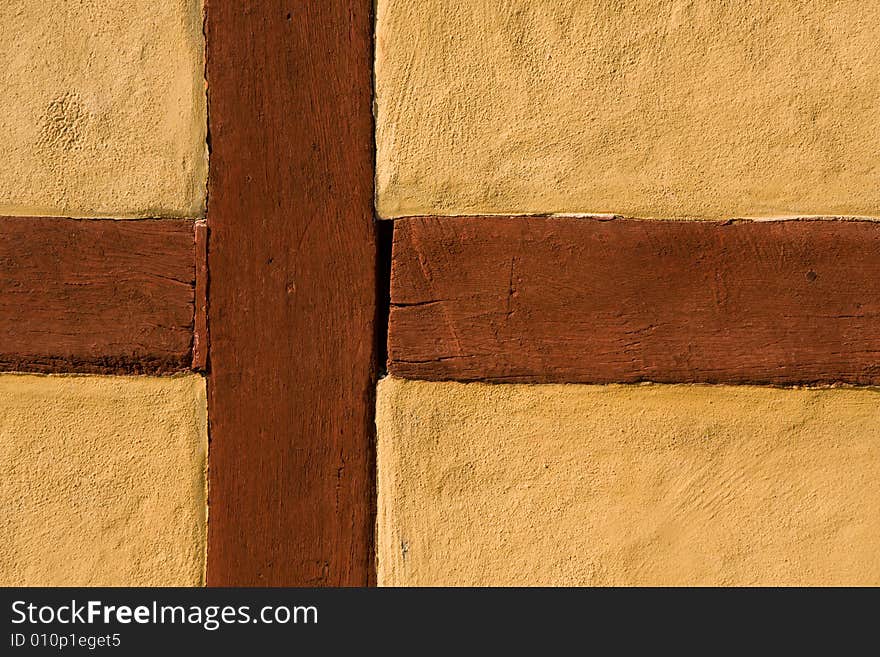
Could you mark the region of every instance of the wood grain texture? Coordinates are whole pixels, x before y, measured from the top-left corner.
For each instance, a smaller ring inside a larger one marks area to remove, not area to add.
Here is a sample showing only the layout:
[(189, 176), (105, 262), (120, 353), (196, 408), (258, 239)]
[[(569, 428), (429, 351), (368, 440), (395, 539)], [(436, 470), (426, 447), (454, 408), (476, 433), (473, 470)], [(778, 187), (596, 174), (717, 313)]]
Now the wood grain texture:
[(165, 373), (190, 369), (193, 334), (194, 287), (194, 241), (192, 220), (159, 220), (127, 221), (24, 217), (0, 217), (0, 369), (8, 371), (111, 373)]
[(210, 291), (208, 314), (211, 334), (209, 391), (210, 451), (210, 518), (207, 577), (209, 585), (366, 585), (374, 580), (374, 419), (376, 280), (376, 236), (372, 210), (373, 166), (371, 99), (371, 0), (268, 0), (258, 3), (208, 0), (206, 21), (210, 128), (212, 143), (208, 208)]
[(208, 269), (207, 264), (208, 228), (205, 221), (195, 221), (195, 231), (194, 235), (195, 245), (195, 298), (194, 321), (192, 353), (192, 370), (203, 371), (207, 368), (209, 340), (207, 318)]
[(819, 383), (880, 384), (880, 223), (862, 221), (674, 222), (590, 218), (511, 217), (505, 218), (411, 218), (395, 223), (389, 339), (389, 371), (396, 376), (416, 379), (509, 382), (682, 382), (788, 384)]

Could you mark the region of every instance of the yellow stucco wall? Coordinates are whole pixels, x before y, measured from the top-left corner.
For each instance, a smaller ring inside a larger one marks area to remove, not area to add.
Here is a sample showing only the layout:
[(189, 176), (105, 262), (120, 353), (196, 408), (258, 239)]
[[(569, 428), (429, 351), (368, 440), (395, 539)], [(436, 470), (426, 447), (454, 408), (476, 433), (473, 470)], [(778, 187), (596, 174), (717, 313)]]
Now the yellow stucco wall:
[(880, 45), (880, 4), (855, 0), (804, 0), (720, 2), (716, 0), (596, 0), (378, 0), (376, 70), (377, 91), (378, 207), (381, 215), (520, 213), (614, 213), (645, 217), (709, 218), (803, 214), (879, 215), (880, 207), (880, 64), (874, 54)]
[(204, 378), (193, 375), (161, 378), (145, 377), (41, 376), (2, 374), (0, 378), (0, 529), (0, 586), (119, 585), (202, 585), (204, 578), (205, 557), (207, 420)]
[(207, 164), (202, 0), (0, 0), (0, 25), (4, 26), (0, 51), (0, 215), (48, 215), (102, 217), (174, 216), (197, 217), (204, 213)]
[(802, 390), (714, 386), (493, 385), (384, 380), (380, 383), (378, 406), (378, 578), (382, 585), (671, 585), (880, 584), (880, 392), (854, 389)]

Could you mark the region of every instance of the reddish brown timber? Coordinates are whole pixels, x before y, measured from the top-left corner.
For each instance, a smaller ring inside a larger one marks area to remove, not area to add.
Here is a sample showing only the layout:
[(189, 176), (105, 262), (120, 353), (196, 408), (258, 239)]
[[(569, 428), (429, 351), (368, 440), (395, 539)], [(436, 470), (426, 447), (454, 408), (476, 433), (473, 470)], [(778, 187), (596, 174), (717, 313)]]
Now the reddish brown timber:
[(396, 221), (393, 249), (388, 369), (395, 376), (431, 380), (609, 383), (638, 381), (778, 384), (880, 384), (880, 224), (867, 221), (821, 220), (703, 222), (547, 217), (476, 217), (468, 218), (413, 218)]
[(191, 368), (192, 355), (195, 274), (193, 221), (189, 220), (98, 220), (28, 217), (0, 217), (0, 368), (5, 371), (110, 373), (168, 373)]
[(210, 513), (207, 578), (209, 585), (296, 586), (366, 585), (374, 581), (374, 394), (376, 374), (376, 236), (373, 215), (373, 130), (371, 108), (372, 0), (266, 0), (254, 3), (235, 0), (207, 0), (206, 21), (211, 157), (208, 212), (209, 328)]

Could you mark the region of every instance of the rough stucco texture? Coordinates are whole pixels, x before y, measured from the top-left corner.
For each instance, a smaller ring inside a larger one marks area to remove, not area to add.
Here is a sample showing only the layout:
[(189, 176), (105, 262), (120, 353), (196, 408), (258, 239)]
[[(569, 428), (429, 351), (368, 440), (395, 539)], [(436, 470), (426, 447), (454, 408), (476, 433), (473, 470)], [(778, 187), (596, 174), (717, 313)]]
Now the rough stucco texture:
[(207, 437), (205, 384), (203, 378), (193, 375), (172, 378), (51, 376), (0, 374), (0, 542), (0, 586), (77, 585), (188, 586), (204, 583), (206, 501), (205, 484)]
[(597, 0), (378, 0), (377, 79), (378, 206), (381, 215), (579, 212), (613, 213), (660, 218), (710, 218), (801, 214), (880, 215), (880, 66), (874, 54), (880, 45), (880, 4), (853, 0), (805, 0), (720, 2), (713, 0)]
[(386, 379), (380, 383), (378, 407), (379, 452), (378, 579), (384, 585), (660, 585), (880, 584), (880, 394), (867, 389), (791, 390), (748, 387), (670, 386), (502, 385), (438, 383)]
[(198, 217), (204, 211), (207, 162), (202, 0), (39, 0), (0, 0), (0, 22), (4, 30), (0, 54), (0, 215), (104, 216), (117, 217), (162, 216)]

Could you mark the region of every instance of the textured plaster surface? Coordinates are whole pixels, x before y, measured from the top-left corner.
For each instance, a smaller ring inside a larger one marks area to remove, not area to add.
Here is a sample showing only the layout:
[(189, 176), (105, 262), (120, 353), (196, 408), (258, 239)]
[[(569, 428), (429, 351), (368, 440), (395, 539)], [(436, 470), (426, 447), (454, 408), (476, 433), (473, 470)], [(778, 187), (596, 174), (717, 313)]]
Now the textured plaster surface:
[(853, 0), (804, 0), (719, 2), (715, 0), (596, 0), (378, 0), (376, 57), (378, 172), (378, 207), (381, 215), (583, 212), (666, 218), (709, 218), (803, 214), (880, 215), (880, 65), (875, 55), (880, 43), (880, 4)]
[(0, 0), (0, 20), (4, 34), (0, 49), (0, 215), (106, 216), (117, 217), (162, 216), (196, 217), (204, 212), (207, 163), (202, 0), (38, 0)]
[(59, 586), (66, 585), (193, 586), (204, 582), (206, 502), (205, 485), (207, 438), (205, 382), (194, 375), (169, 378), (133, 377), (44, 376), (0, 374), (0, 542), (0, 586)]
[(791, 390), (748, 387), (672, 386), (500, 385), (418, 382), (387, 378), (380, 383), (378, 405), (378, 580), (382, 585), (673, 585), (880, 584), (880, 393), (863, 389)]

